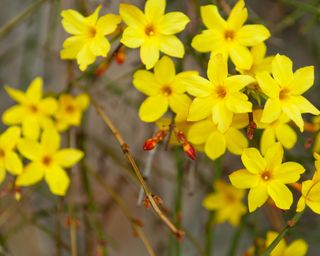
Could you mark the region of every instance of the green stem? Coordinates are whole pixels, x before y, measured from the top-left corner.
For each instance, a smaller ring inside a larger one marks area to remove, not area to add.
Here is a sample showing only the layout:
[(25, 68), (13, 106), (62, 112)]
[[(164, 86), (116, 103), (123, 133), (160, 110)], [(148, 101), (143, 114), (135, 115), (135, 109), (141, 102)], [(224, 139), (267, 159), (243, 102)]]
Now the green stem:
[(309, 12), (316, 15), (320, 15), (320, 7), (311, 4), (305, 3), (301, 1), (293, 0), (280, 0), (281, 2), (286, 4), (291, 5), (296, 8), (299, 9), (303, 10), (307, 12)]
[(279, 243), (284, 237), (290, 229), (294, 227), (299, 220), (303, 214), (303, 211), (295, 214), (293, 218), (290, 220), (286, 226), (279, 234), (275, 239), (266, 249), (261, 255), (262, 256), (269, 256), (270, 254), (273, 250)]
[(246, 217), (249, 215), (245, 215), (242, 219), (238, 227), (235, 231), (233, 236), (232, 239), (229, 251), (227, 255), (230, 256), (235, 256), (237, 251), (241, 236), (242, 232), (243, 232), (246, 219)]

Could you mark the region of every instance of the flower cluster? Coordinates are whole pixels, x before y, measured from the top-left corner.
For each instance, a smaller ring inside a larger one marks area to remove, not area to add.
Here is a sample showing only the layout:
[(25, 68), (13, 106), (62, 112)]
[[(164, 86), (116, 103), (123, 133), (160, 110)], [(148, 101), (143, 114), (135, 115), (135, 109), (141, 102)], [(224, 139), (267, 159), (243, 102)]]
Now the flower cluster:
[[(69, 94), (61, 94), (58, 101), (53, 97), (43, 97), (42, 82), (41, 78), (37, 77), (31, 83), (26, 92), (6, 86), (5, 87), (8, 95), (18, 103), (11, 107), (4, 112), (2, 116), (3, 123), (10, 126), (7, 130), (0, 135), (0, 182), (4, 181), (6, 169), (12, 175), (17, 176), (15, 182), (15, 186), (29, 186), (34, 184), (43, 179), (47, 182), (52, 193), (56, 195), (65, 195), (70, 182), (69, 178), (64, 168), (69, 168), (76, 164), (83, 156), (83, 152), (77, 149), (68, 148), (64, 149), (60, 149), (61, 139), (59, 132), (65, 131), (72, 126), (79, 126), (81, 121), (83, 111), (88, 107), (89, 98), (85, 93), (75, 97)], [(24, 158), (31, 161), (24, 166)]]

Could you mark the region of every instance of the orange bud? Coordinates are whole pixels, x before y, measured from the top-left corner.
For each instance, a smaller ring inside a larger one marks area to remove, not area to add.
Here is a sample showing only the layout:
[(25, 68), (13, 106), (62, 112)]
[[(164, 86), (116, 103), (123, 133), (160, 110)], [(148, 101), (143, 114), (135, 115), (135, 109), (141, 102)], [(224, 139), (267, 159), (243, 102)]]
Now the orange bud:
[(125, 48), (126, 47), (122, 47), (116, 52), (115, 59), (118, 65), (119, 63), (120, 65), (124, 63), (126, 59)]
[(108, 67), (109, 66), (108, 63), (104, 62), (102, 63), (101, 63), (95, 71), (95, 76), (98, 77), (102, 76), (104, 74)]
[(186, 142), (183, 145), (183, 150), (188, 156), (190, 158), (193, 160), (195, 160), (196, 156), (196, 153), (194, 148), (190, 143)]
[(167, 134), (167, 131), (165, 130), (159, 130), (153, 137), (146, 140), (143, 147), (144, 150), (152, 150), (159, 142), (163, 141)]
[(254, 135), (254, 132), (257, 127), (256, 123), (254, 121), (250, 121), (247, 129), (247, 138), (250, 140), (252, 140)]
[(146, 151), (154, 149), (154, 148), (157, 144), (157, 143), (152, 137), (151, 139), (147, 139), (144, 144), (143, 147), (144, 150)]

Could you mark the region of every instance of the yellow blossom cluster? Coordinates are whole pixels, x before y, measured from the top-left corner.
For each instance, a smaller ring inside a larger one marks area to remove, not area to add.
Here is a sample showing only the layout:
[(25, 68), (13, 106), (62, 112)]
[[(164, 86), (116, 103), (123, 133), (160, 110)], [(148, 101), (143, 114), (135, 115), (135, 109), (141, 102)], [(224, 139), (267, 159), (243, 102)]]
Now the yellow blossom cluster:
[[(0, 135), (0, 182), (4, 181), (6, 170), (12, 175), (17, 176), (15, 180), (15, 186), (29, 186), (38, 182), (44, 178), (47, 183), (52, 193), (61, 196), (65, 194), (69, 186), (70, 181), (65, 169), (74, 166), (83, 156), (83, 152), (77, 149), (67, 148), (61, 149), (61, 136), (59, 133), (67, 130), (72, 126), (80, 126), (83, 111), (88, 107), (89, 99), (85, 93), (75, 97), (69, 94), (61, 94), (58, 100), (53, 97), (45, 97), (43, 94), (43, 83), (42, 78), (37, 77), (30, 84), (26, 92), (7, 86), (4, 87), (8, 94), (17, 104), (7, 109), (2, 116), (2, 120), (4, 124), (10, 126), (7, 130)], [(25, 160), (29, 160), (24, 166)]]

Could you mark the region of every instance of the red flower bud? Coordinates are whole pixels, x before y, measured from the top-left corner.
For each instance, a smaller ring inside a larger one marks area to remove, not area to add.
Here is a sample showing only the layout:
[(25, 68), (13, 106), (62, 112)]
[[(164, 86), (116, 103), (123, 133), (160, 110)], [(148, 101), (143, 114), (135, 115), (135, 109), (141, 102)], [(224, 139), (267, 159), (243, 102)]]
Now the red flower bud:
[(183, 150), (187, 155), (187, 156), (193, 160), (195, 160), (196, 156), (196, 153), (194, 148), (189, 142), (185, 142), (183, 145)]
[(147, 139), (144, 144), (143, 147), (143, 148), (145, 151), (152, 150), (157, 144), (157, 143), (152, 137), (151, 139)]

